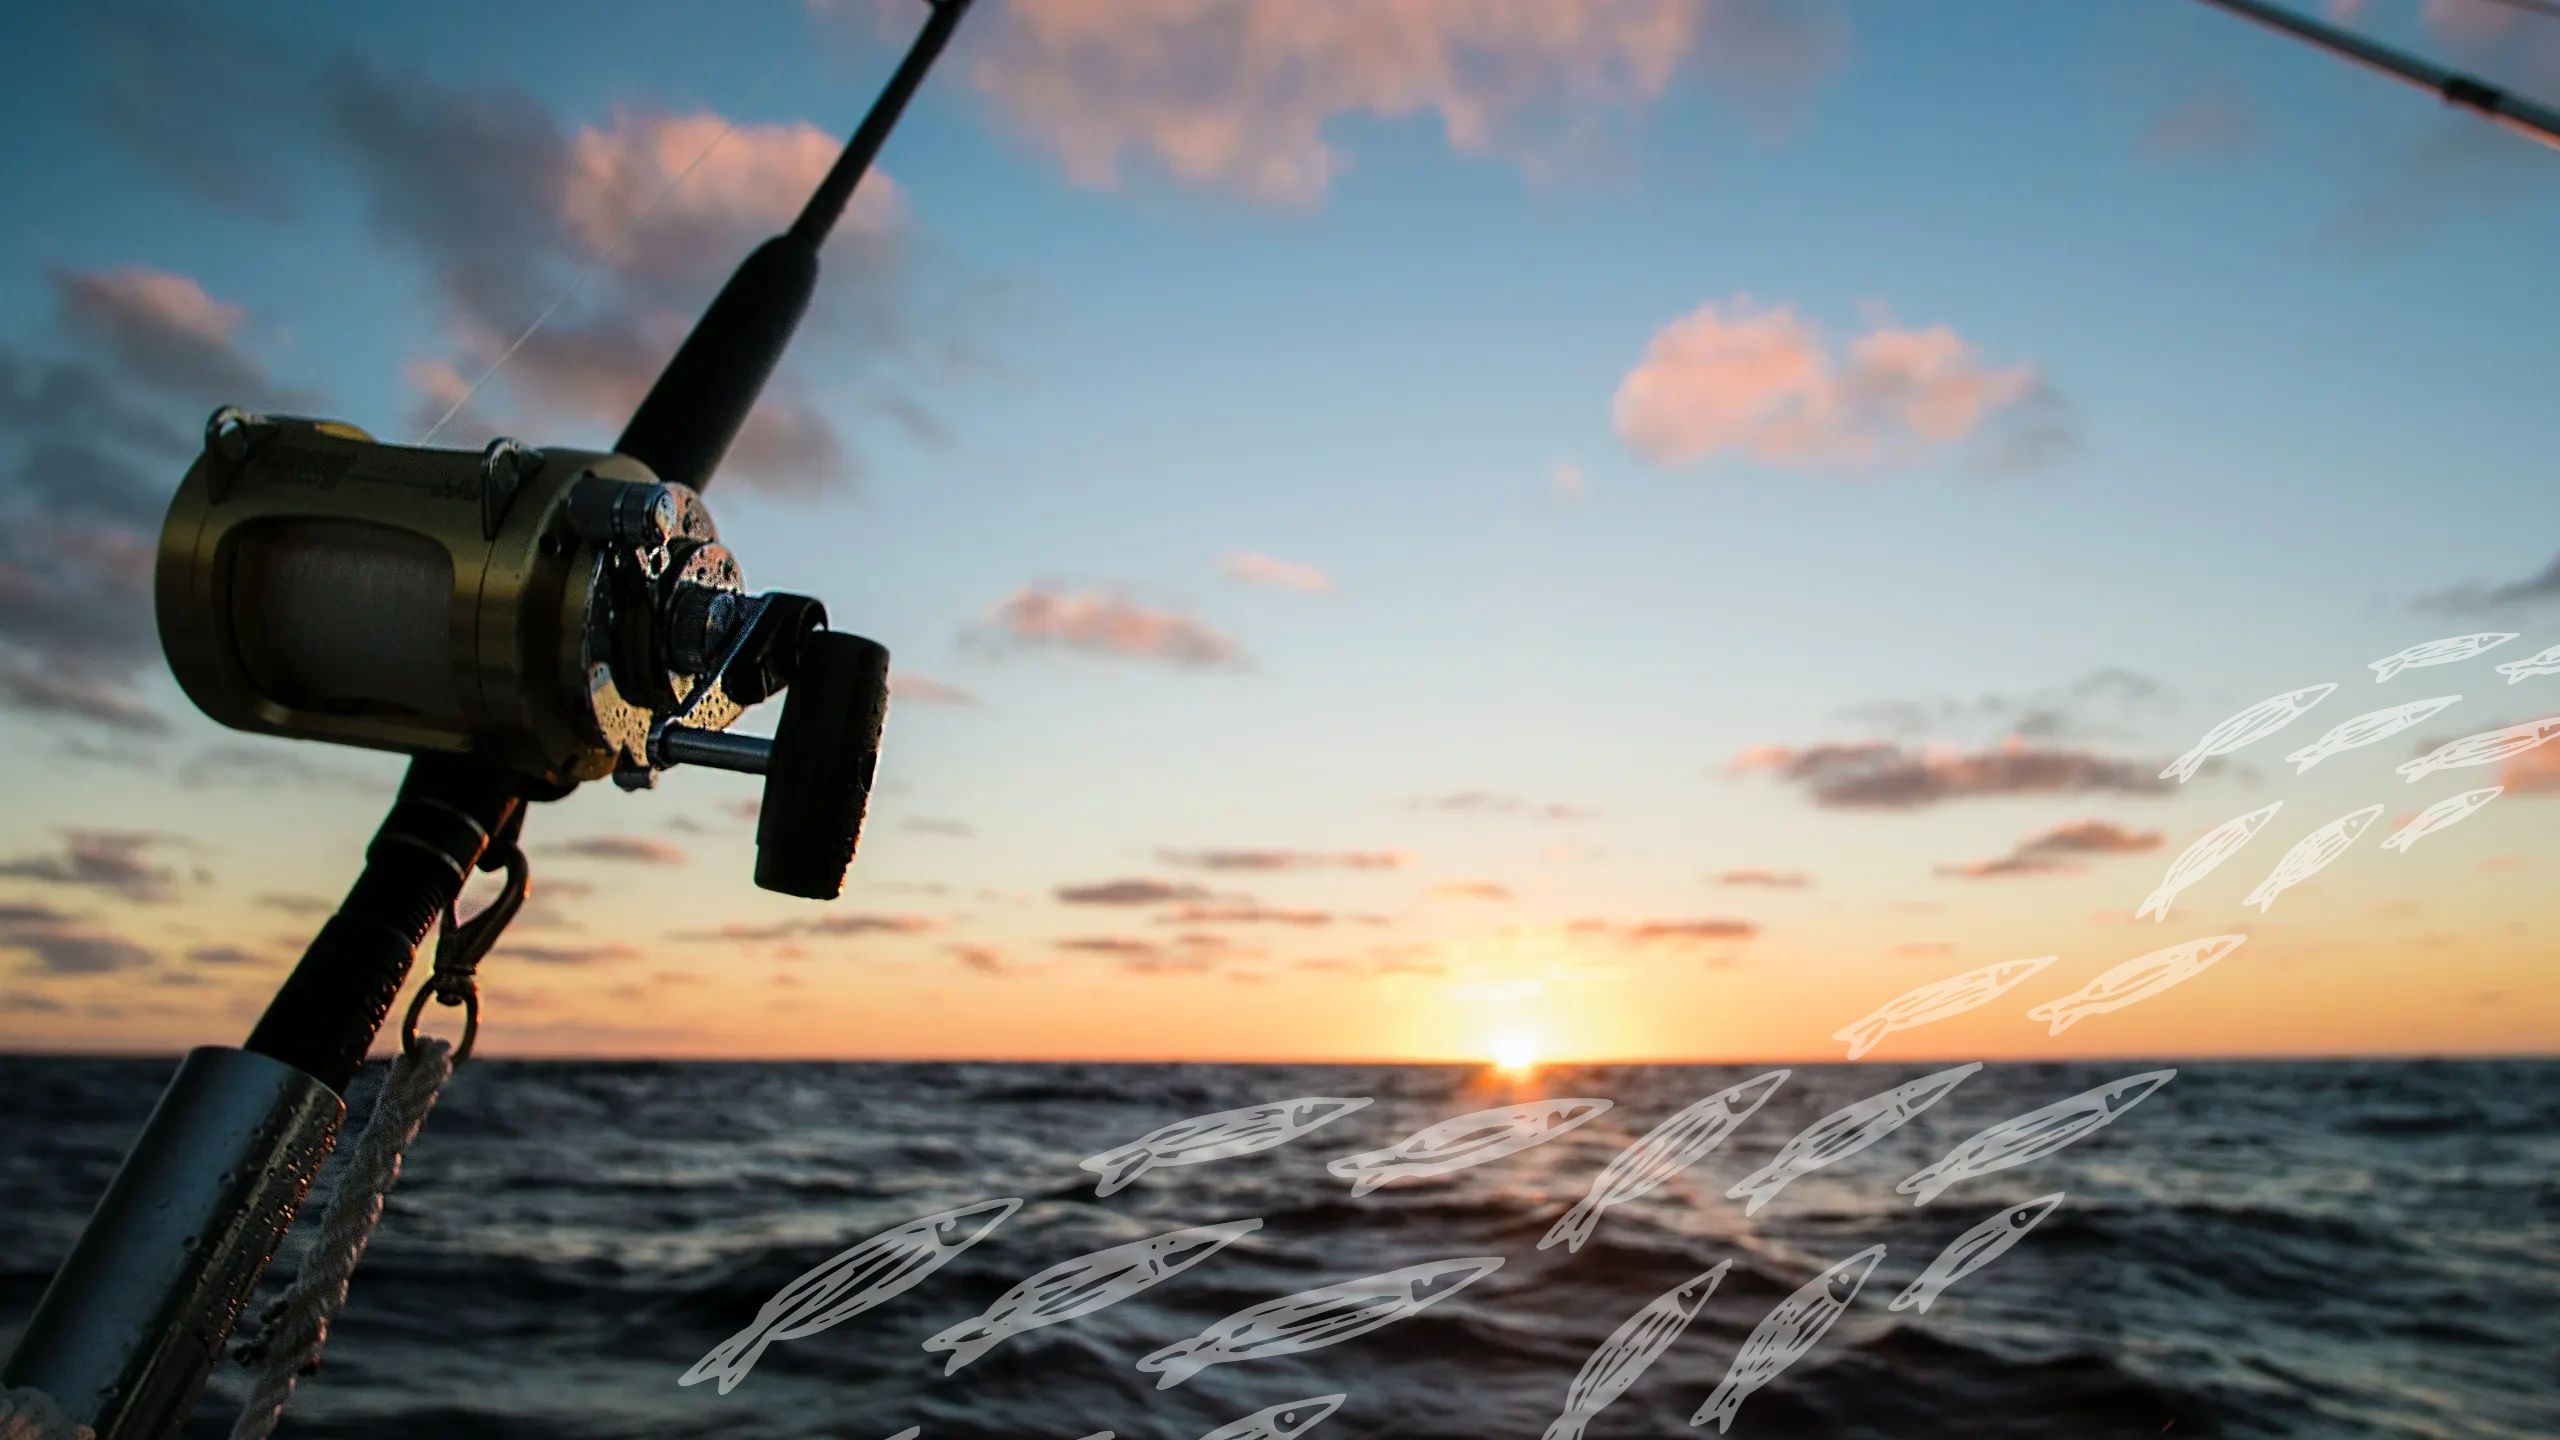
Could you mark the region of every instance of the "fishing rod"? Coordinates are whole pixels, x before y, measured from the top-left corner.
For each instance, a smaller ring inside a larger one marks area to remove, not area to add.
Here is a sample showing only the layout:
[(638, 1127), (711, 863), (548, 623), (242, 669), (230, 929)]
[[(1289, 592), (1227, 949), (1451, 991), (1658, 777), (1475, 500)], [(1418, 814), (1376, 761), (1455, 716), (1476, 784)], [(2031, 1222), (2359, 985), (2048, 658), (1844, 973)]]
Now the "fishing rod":
[[(469, 1052), (479, 1020), (472, 968), (525, 899), (530, 873), (519, 844), (527, 808), (602, 778), (639, 790), (682, 763), (763, 776), (754, 879), (762, 889), (834, 900), (856, 850), (886, 714), (888, 653), (876, 642), (830, 628), (821, 601), (787, 592), (749, 593), (701, 498), (813, 298), (822, 245), (970, 2), (930, 0), (924, 27), (796, 220), (743, 261), (664, 369), (609, 453), (495, 442), (478, 452), (389, 446), (347, 423), (218, 409), (166, 516), (156, 561), (155, 604), (164, 651), (183, 690), (211, 718), (240, 730), (408, 753), (412, 763), (350, 889), (240, 1047), (201, 1047), (187, 1054), (0, 1372), (0, 1387), (35, 1387), (103, 1440), (176, 1434), (334, 1142), (352, 1082), (432, 929), (442, 930), (434, 978), (416, 994), (402, 1033), (412, 1040), (428, 995), (465, 1011), (456, 1059)], [(473, 870), (505, 873), (499, 900), (466, 923), (452, 912)], [(771, 741), (728, 733), (746, 709), (780, 695), (781, 716)]]
[(2446, 104), (2478, 113), (2512, 131), (2550, 147), (2560, 148), (2560, 111), (2474, 78), (2390, 49), (2353, 32), (2259, 0), (2203, 0), (2207, 4), (2310, 43), (2388, 77), (2436, 94)]

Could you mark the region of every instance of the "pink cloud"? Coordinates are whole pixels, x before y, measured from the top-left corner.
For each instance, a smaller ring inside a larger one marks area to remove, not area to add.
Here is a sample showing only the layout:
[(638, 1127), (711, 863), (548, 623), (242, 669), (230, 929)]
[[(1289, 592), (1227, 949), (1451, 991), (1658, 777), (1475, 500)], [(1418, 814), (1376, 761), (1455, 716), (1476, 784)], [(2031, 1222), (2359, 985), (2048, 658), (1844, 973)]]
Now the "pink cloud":
[(2198, 94), (2157, 115), (2145, 128), (2137, 143), (2144, 154), (2161, 159), (2225, 155), (2248, 148), (2256, 139), (2261, 125), (2256, 112), (2243, 95), (2236, 92)]
[[(1694, 47), (1728, 7), (1671, 0), (1014, 0), (977, 63), (973, 80), (1033, 142), (1051, 150), (1078, 184), (1110, 188), (1131, 156), (1176, 178), (1274, 203), (1311, 205), (1351, 162), (1327, 130), (1340, 117), (1432, 118), (1459, 154), (1503, 158), (1538, 170), (1593, 132), (1594, 120), (1633, 113), (1663, 94)], [(1796, 28), (1784, 20), (1742, 33), (1771, 77), (1828, 66), (1831, 49), (1762, 43), (1770, 29), (1791, 36)]]
[(1067, 592), (1027, 585), (999, 606), (993, 618), (996, 634), (1018, 646), (1055, 648), (1115, 657), (1152, 660), (1184, 668), (1208, 668), (1243, 664), (1241, 652), (1232, 640), (1183, 614), (1142, 605), (1115, 594), (1098, 590)]
[(2500, 765), (2498, 782), (2514, 794), (2560, 794), (2560, 746), (2545, 745), (2510, 757)]
[[(583, 127), (568, 139), (568, 160), (557, 205), (565, 231), (591, 256), (621, 271), (681, 282), (726, 269), (762, 238), (786, 227), (833, 163), (843, 141), (811, 124), (738, 125), (707, 111), (681, 115), (625, 110), (604, 127)], [(890, 234), (905, 218), (904, 199), (890, 175), (876, 169), (863, 178), (832, 241), (868, 242)]]
[(246, 313), (242, 306), (213, 299), (195, 279), (143, 266), (92, 272), (57, 272), (54, 284), (68, 328), (91, 339), (139, 377), (168, 388), (249, 402), (259, 399), (265, 384), (264, 374), (235, 347)]
[(975, 706), (978, 702), (976, 696), (961, 687), (911, 672), (893, 672), (888, 682), (892, 697), (914, 703), (955, 706)]
[(1324, 571), (1313, 565), (1280, 559), (1252, 552), (1233, 552), (1224, 557), (1222, 568), (1229, 577), (1242, 583), (1324, 594), (1332, 589), (1332, 581)]
[(1836, 357), (1825, 334), (1786, 305), (1762, 306), (1746, 295), (1702, 306), (1658, 330), (1615, 394), (1612, 411), (1618, 435), (1638, 456), (1663, 466), (1687, 465), (1730, 451), (1789, 466), (1860, 464), (1893, 460), (1968, 437), (1993, 416), (2040, 392), (2042, 383), (2034, 366), (1989, 367), (1972, 346), (1943, 325), (1916, 330), (1882, 327), (1856, 338)]

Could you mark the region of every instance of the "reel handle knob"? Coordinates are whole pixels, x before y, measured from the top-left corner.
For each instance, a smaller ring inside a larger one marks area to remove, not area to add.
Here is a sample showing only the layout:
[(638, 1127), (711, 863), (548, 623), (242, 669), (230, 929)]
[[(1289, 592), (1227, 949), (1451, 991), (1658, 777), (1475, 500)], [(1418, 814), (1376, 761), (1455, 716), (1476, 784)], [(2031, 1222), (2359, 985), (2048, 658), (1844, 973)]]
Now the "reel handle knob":
[(757, 836), (756, 885), (775, 892), (822, 900), (839, 896), (856, 847), (876, 769), (888, 700), (888, 651), (874, 641), (840, 632), (818, 631), (808, 636), (787, 689), (766, 772)]

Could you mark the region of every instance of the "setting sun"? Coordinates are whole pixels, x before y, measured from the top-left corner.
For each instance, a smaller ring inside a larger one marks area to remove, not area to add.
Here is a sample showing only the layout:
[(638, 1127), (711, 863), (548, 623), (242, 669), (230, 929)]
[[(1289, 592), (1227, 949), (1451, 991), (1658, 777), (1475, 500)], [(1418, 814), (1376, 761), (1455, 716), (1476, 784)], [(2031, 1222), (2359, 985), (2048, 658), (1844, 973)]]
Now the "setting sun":
[(1539, 1058), (1535, 1036), (1528, 1032), (1515, 1030), (1496, 1036), (1489, 1047), (1491, 1062), (1498, 1070), (1513, 1074), (1526, 1074), (1535, 1068)]

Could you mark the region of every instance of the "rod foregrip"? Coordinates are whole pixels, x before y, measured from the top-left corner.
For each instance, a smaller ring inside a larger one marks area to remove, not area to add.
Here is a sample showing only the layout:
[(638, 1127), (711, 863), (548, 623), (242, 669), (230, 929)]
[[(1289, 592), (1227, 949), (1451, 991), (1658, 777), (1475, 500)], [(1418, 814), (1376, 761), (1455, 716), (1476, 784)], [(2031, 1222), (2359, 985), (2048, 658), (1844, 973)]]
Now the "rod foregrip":
[(516, 782), (502, 772), (470, 762), (423, 758), (413, 763), (396, 801), (368, 848), (365, 868), (334, 916), (322, 927), (247, 1039), (246, 1049), (294, 1066), (342, 1094), (357, 1072), (414, 965), (417, 948), (460, 893), (469, 875), (524, 803)]

